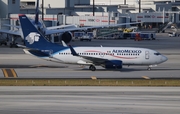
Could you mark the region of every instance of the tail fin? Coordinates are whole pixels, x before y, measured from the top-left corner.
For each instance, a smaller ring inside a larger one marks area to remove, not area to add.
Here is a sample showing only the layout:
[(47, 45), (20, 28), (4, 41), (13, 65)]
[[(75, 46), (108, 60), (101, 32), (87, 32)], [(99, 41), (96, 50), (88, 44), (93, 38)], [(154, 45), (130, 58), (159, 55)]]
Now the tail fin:
[(36, 9), (35, 20), (35, 24), (38, 25), (39, 19), (39, 0), (37, 0), (37, 2), (36, 6), (37, 4)]
[(41, 33), (41, 32), (36, 29), (35, 27), (27, 17), (27, 16), (23, 14), (19, 14), (19, 19), (20, 21), (23, 34), (26, 47), (34, 49), (45, 50), (46, 48), (46, 50), (50, 49), (53, 50), (53, 48), (57, 47), (57, 48), (61, 47), (61, 46), (48, 41), (46, 39)]

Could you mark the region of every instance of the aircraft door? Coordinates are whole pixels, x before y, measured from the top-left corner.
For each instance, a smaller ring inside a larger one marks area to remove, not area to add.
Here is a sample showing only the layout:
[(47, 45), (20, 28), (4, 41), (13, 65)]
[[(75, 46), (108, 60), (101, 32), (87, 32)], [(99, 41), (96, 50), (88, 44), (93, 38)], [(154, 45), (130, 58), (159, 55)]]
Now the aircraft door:
[(149, 51), (145, 51), (145, 59), (149, 59)]
[(105, 57), (104, 56), (104, 53), (99, 53), (101, 58)]

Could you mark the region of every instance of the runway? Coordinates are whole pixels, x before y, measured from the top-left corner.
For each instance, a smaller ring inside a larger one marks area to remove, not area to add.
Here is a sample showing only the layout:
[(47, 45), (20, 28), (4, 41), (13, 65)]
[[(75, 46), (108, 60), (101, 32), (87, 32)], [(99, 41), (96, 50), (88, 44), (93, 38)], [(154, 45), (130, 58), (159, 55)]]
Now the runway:
[[(157, 66), (158, 67), (153, 67), (151, 71), (147, 71), (147, 66), (123, 66), (123, 69), (119, 70), (107, 70), (101, 67), (97, 67), (97, 71), (93, 72), (88, 70), (88, 67), (82, 68), (81, 66), (75, 65), (63, 64), (59, 63), (55, 63), (39, 59), (35, 57), (30, 56), (23, 53), (22, 49), (16, 48), (14, 48), (0, 47), (0, 67), (1, 69), (5, 68), (10, 69), (10, 68), (14, 69), (17, 74), (18, 75), (14, 78), (90, 78), (91, 76), (95, 76), (98, 78), (142, 78), (142, 76), (147, 76), (150, 78), (180, 78), (180, 60), (179, 62), (180, 54), (180, 38), (178, 37), (170, 37), (172, 38), (167, 37), (163, 34), (157, 34), (157, 40), (147, 40), (138, 42), (131, 40), (93, 40), (92, 42), (88, 42), (84, 41), (85, 42), (76, 41), (71, 43), (72, 45), (79, 46), (114, 46), (141, 47), (153, 49), (158, 51), (168, 57), (168, 61)], [(0, 70), (0, 78), (4, 78), (5, 77), (2, 70)]]
[(103, 87), (0, 87), (0, 110), (2, 114), (44, 114), (180, 114), (179, 106), (180, 108), (180, 87), (108, 87)]

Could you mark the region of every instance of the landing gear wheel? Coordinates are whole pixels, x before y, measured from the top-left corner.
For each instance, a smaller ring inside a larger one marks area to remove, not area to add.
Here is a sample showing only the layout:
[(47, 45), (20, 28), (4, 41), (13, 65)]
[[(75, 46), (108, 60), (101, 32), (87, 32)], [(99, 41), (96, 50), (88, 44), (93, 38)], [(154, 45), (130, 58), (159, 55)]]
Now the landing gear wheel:
[(151, 67), (149, 67), (146, 69), (150, 71), (151, 69)]
[(96, 70), (96, 67), (94, 65), (90, 65), (89, 70), (94, 71)]
[(14, 48), (12, 47), (18, 48), (17, 43), (10, 43), (10, 48)]

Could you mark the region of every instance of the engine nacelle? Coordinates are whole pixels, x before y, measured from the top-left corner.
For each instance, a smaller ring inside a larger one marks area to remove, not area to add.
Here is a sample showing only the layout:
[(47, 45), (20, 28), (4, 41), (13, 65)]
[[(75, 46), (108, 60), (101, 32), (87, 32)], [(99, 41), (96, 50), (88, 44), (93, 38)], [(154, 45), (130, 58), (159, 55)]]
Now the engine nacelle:
[(107, 69), (121, 69), (122, 67), (122, 61), (118, 60), (113, 60), (109, 61), (106, 61), (103, 67)]
[(61, 37), (61, 41), (62, 39), (66, 44), (70, 42), (72, 39), (72, 33), (70, 32), (64, 32), (66, 33), (61, 34), (60, 39)]

